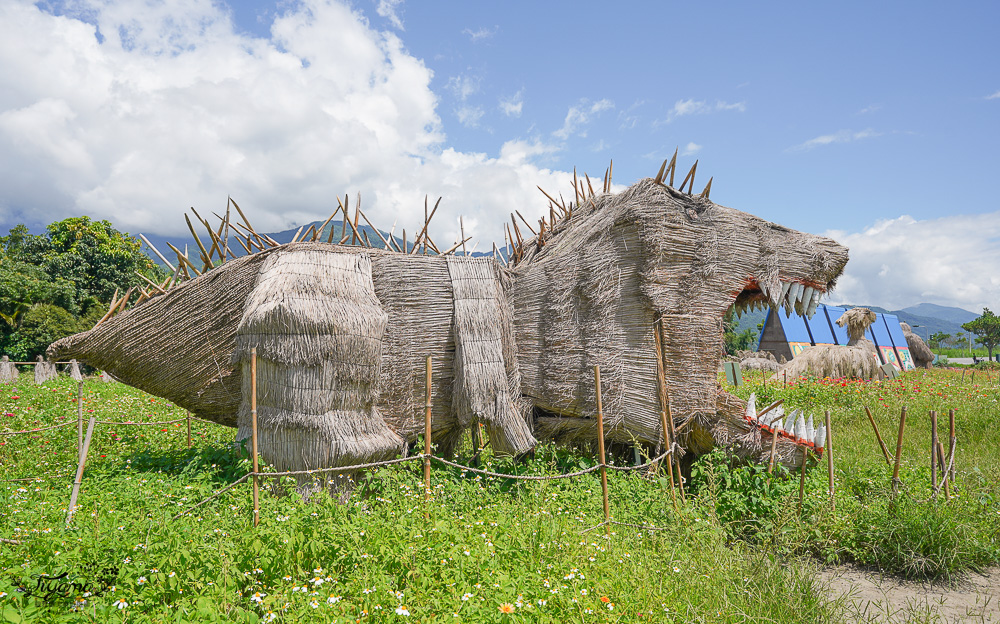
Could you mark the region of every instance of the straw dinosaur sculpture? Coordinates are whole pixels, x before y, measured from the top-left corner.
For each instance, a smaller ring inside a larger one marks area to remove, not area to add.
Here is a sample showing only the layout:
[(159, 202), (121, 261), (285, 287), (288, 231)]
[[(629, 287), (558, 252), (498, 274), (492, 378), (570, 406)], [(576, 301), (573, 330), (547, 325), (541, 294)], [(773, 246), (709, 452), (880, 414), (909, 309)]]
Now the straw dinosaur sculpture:
[[(610, 441), (656, 449), (673, 440), (696, 456), (721, 443), (758, 460), (768, 452), (771, 430), (756, 419), (756, 408), (721, 390), (718, 380), (723, 316), (730, 307), (783, 306), (798, 313), (811, 313), (847, 263), (847, 249), (831, 240), (794, 231), (710, 201), (711, 179), (701, 194), (692, 194), (697, 161), (677, 189), (673, 185), (677, 155), (656, 174), (615, 195), (609, 166), (599, 194), (588, 179), (574, 179), (574, 202), (549, 200), (549, 214), (533, 227), (518, 213), (527, 235), (512, 216), (506, 247), (483, 259), (451, 254), (468, 239), (439, 254), (425, 227), (411, 244), (383, 237), (379, 249), (358, 228), (360, 208), (351, 219), (345, 200), (327, 222), (284, 246), (256, 232), (234, 202), (244, 224), (231, 223), (228, 212), (216, 229), (195, 213), (212, 240), (206, 248), (189, 222), (200, 252), (202, 268), (174, 247), (178, 262), (171, 280), (142, 289), (138, 304), (123, 312), (130, 293), (112, 303), (109, 313), (95, 328), (53, 343), (50, 358), (77, 358), (147, 392), (166, 398), (204, 418), (238, 428), (237, 438), (249, 436), (250, 350), (256, 347), (260, 451), (278, 469), (307, 469), (350, 465), (394, 456), (423, 431), (425, 355), (433, 356), (433, 438), (442, 452), (449, 452), (471, 424), (482, 423), (496, 453), (519, 454), (533, 448), (537, 439), (590, 443), (596, 435), (593, 365), (601, 366), (606, 436)], [(793, 464), (813, 441), (785, 434), (778, 445), (778, 460)], [(344, 217), (340, 244), (319, 239), (340, 212)], [(230, 232), (246, 253), (233, 257)]]

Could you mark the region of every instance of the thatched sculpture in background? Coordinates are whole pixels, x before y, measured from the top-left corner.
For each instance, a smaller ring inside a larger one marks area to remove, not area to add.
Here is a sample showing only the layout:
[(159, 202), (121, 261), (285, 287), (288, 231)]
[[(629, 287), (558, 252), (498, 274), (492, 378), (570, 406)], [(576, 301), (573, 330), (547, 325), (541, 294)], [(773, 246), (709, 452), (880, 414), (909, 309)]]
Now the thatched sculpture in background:
[(907, 323), (901, 321), (900, 325), (905, 336), (910, 353), (914, 359), (914, 363), (917, 368), (923, 368), (928, 369), (932, 367), (935, 355), (922, 338), (917, 335)]
[(76, 381), (83, 381), (83, 375), (82, 375), (79, 363), (73, 358), (68, 365), (67, 368), (68, 373), (71, 378)]
[(39, 354), (34, 369), (34, 380), (36, 384), (42, 384), (54, 379), (57, 377), (57, 370), (55, 365), (52, 361), (47, 361)]
[(780, 367), (778, 362), (773, 354), (767, 351), (757, 351), (741, 350), (734, 353), (734, 359), (740, 363), (741, 370), (746, 371), (764, 371), (772, 373), (776, 372)]
[(13, 383), (19, 378), (19, 372), (15, 364), (9, 361), (9, 357), (5, 355), (0, 358), (0, 383)]
[(848, 345), (819, 345), (808, 347), (777, 371), (775, 378), (793, 379), (798, 377), (839, 378), (867, 380), (875, 377), (878, 370), (877, 354), (874, 344), (865, 337), (865, 332), (876, 319), (876, 314), (869, 309), (857, 307), (845, 312), (836, 322), (847, 331), (849, 338)]
[[(532, 237), (523, 237), (515, 219), (508, 229), (513, 257), (477, 258), (415, 254), (420, 245), (436, 250), (425, 226), (412, 249), (380, 236), (386, 249), (377, 249), (356, 230), (360, 209), (352, 218), (343, 204), (345, 235), (336, 246), (319, 241), (323, 226), (286, 245), (277, 245), (245, 223), (240, 243), (249, 254), (234, 259), (220, 231), (203, 220), (213, 243), (210, 250), (199, 243), (205, 274), (176, 284), (195, 263), (179, 252), (174, 277), (141, 297), (141, 305), (103, 320), (93, 329), (53, 344), (50, 355), (76, 357), (146, 391), (163, 396), (203, 418), (239, 428), (238, 437), (248, 436), (249, 350), (258, 352), (260, 452), (280, 470), (340, 466), (392, 456), (422, 432), (424, 356), (433, 356), (433, 438), (444, 453), (453, 448), (465, 427), (482, 422), (496, 453), (518, 454), (534, 447), (536, 438), (591, 443), (596, 435), (593, 365), (601, 365), (607, 439), (627, 444), (662, 445), (661, 408), (669, 409), (682, 447), (702, 454), (717, 444), (734, 445), (745, 454), (761, 453), (761, 429), (745, 414), (745, 403), (722, 391), (717, 380), (723, 316), (731, 305), (775, 305), (810, 314), (844, 268), (848, 250), (831, 240), (794, 231), (709, 201), (710, 183), (700, 195), (692, 194), (695, 166), (677, 189), (672, 186), (677, 155), (655, 178), (642, 180), (618, 195), (610, 192), (610, 169), (600, 195), (579, 181), (575, 203), (552, 202), (548, 219), (540, 219)], [(801, 447), (784, 440), (778, 451), (782, 461), (797, 462)], [(660, 358), (666, 381), (665, 397), (658, 390), (656, 358)], [(172, 366), (162, 366), (167, 343)], [(654, 332), (659, 332), (663, 351), (657, 351)], [(365, 247), (343, 245), (349, 238)]]

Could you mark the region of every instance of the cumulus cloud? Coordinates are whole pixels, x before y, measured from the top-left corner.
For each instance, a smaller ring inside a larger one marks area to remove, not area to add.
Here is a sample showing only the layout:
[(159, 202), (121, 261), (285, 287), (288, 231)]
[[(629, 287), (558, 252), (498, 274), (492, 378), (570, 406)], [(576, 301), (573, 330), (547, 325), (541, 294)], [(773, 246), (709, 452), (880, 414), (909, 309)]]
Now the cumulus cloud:
[(745, 102), (740, 102), (730, 103), (723, 101), (716, 101), (714, 104), (706, 101), (698, 101), (691, 99), (677, 101), (672, 109), (668, 112), (666, 122), (669, 123), (679, 117), (690, 115), (700, 115), (720, 112), (731, 111), (744, 112), (746, 108)]
[(376, 11), (381, 17), (385, 18), (396, 28), (400, 30), (404, 30), (403, 24), (398, 14), (398, 8), (403, 4), (403, 0), (378, 0)]
[(501, 98), (499, 104), (500, 109), (507, 117), (520, 117), (523, 109), (523, 89), (508, 98)]
[(822, 135), (806, 141), (803, 143), (788, 148), (788, 151), (804, 151), (827, 145), (839, 143), (847, 143), (880, 136), (883, 133), (875, 131), (870, 128), (861, 131), (845, 130), (841, 130), (832, 134)]
[[(0, 189), (0, 219), (9, 225), (21, 221), (37, 224), (80, 214), (111, 221), (125, 231), (184, 236), (183, 210), (192, 205), (204, 214), (222, 208), (231, 193), (262, 231), (276, 231), (330, 215), (337, 194), (361, 192), (370, 218), (386, 227), (396, 219), (409, 230), (423, 219), (423, 194), (442, 195), (443, 228), (450, 211), (466, 213), (466, 232), (488, 240), (502, 240), (501, 224), (511, 204), (546, 211), (535, 187), (568, 187), (571, 174), (535, 165), (548, 148), (518, 141), (502, 145), (497, 156), (447, 149), (428, 67), (407, 52), (396, 34), (377, 30), (348, 5), (320, 0), (297, 2), (274, 20), (269, 39), (238, 33), (224, 5), (212, 0), (180, 0), (166, 4), (81, 0), (81, 17), (54, 15), (25, 0), (0, 3), (0, 166), (6, 180)], [(391, 20), (400, 2), (383, 2), (378, 8)], [(469, 93), (474, 82), (462, 79), (457, 86), (459, 94)], [(457, 232), (443, 231), (434, 238), (440, 241), (457, 237)]]
[(685, 147), (681, 155), (684, 156), (688, 156), (696, 154), (703, 148), (703, 146), (690, 141)]
[(499, 31), (499, 26), (495, 26), (491, 29), (483, 27), (474, 31), (468, 28), (463, 30), (462, 33), (467, 35), (473, 43), (492, 38)]
[(578, 131), (579, 128), (587, 124), (597, 115), (604, 111), (614, 108), (614, 103), (608, 99), (602, 99), (591, 104), (589, 100), (583, 99), (577, 105), (570, 108), (567, 113), (563, 125), (560, 129), (553, 132), (553, 135), (564, 140), (575, 134), (586, 137), (586, 131)]
[(850, 247), (850, 260), (830, 301), (874, 305), (890, 309), (898, 309), (924, 302), (961, 307), (978, 313), (983, 307), (1000, 308), (1000, 276), (996, 269), (1000, 264), (1000, 211), (986, 214), (948, 216), (935, 219), (917, 220), (905, 215), (895, 219), (881, 220), (859, 232), (832, 231), (824, 234)]

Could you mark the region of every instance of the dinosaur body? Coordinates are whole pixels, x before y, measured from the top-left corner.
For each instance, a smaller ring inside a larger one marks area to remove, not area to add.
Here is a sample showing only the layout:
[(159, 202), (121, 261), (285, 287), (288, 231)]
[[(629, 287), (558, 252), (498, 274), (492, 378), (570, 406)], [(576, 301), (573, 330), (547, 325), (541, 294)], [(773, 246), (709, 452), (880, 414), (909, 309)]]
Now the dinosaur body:
[[(292, 243), (235, 259), (78, 335), (54, 343), (51, 357), (76, 357), (150, 393), (168, 398), (202, 417), (239, 428), (238, 437), (248, 436), (249, 352), (257, 348), (261, 451), (266, 460), (285, 470), (354, 464), (391, 456), (422, 432), (425, 355), (433, 358), (432, 406), (434, 438), (448, 451), (466, 427), (482, 422), (496, 452), (517, 454), (532, 448), (537, 439), (592, 440), (595, 435), (593, 365), (601, 366), (607, 437), (621, 442), (654, 446), (663, 442), (656, 371), (661, 357), (667, 390), (665, 398), (683, 446), (699, 454), (718, 444), (736, 444), (746, 455), (760, 451), (760, 428), (744, 415), (745, 403), (722, 391), (717, 380), (723, 317), (729, 306), (783, 305), (808, 314), (847, 264), (847, 250), (831, 240), (795, 232), (647, 178), (619, 194), (597, 194), (523, 244), (509, 267), (487, 258), (413, 255), (321, 243)], [(782, 458), (792, 461), (797, 445), (786, 439)], [(657, 353), (655, 331), (661, 332), (663, 350)]]

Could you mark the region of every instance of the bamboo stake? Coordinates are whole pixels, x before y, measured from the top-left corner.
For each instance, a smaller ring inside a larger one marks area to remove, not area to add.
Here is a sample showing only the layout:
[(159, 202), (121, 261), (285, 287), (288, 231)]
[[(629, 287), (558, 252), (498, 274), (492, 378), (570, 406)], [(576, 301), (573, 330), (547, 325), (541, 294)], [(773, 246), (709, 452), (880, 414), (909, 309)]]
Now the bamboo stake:
[(808, 456), (808, 449), (804, 448), (802, 450), (802, 461), (800, 471), (800, 481), (798, 505), (798, 512), (801, 516), (804, 496), (805, 476), (805, 472)]
[(942, 480), (945, 492), (946, 501), (949, 501), (951, 496), (950, 489), (950, 474), (948, 470), (948, 465), (945, 461), (945, 456), (943, 443), (939, 441), (938, 444), (938, 458), (942, 468)]
[(209, 254), (193, 226), (190, 219), (186, 213), (184, 216), (189, 229), (193, 236), (198, 247), (203, 255), (205, 261), (205, 265), (210, 269), (214, 267), (209, 256)]
[(358, 207), (358, 212), (362, 218), (369, 226), (376, 235), (380, 238), (386, 249), (390, 249), (388, 241), (381, 234), (378, 229), (371, 222), (363, 212)]
[(956, 474), (953, 457), (956, 451), (956, 440), (955, 417), (955, 409), (949, 409), (949, 454), (948, 465), (951, 466), (951, 471), (950, 480), (954, 481)]
[(472, 236), (465, 238), (460, 242), (455, 243), (452, 247), (449, 248), (445, 251), (440, 253), (440, 255), (448, 255), (456, 251), (459, 246), (464, 248), (467, 241), (471, 240)]
[(610, 536), (610, 511), (608, 493), (606, 463), (603, 421), (603, 411), (601, 390), (600, 365), (594, 365), (594, 373), (596, 393), (597, 415), (598, 439), (598, 449), (600, 464), (605, 531), (606, 535)]
[[(187, 257), (187, 256), (178, 249), (168, 242), (167, 245), (177, 254), (179, 262), (185, 267), (190, 267), (189, 268), (196, 273), (195, 274), (200, 276), (201, 272), (195, 266)], [(187, 269), (185, 268), (185, 273)]]
[(467, 256), (466, 244), (466, 240), (464, 233), (464, 219), (460, 214), (460, 233), (462, 240), (461, 244), (462, 248), (463, 256)]
[(139, 234), (139, 236), (149, 247), (172, 271), (176, 269), (173, 264), (169, 262), (164, 255), (160, 253), (158, 249), (154, 246), (149, 241), (143, 234)]
[[(673, 418), (669, 403), (669, 389), (666, 385), (664, 376), (664, 395), (666, 398), (666, 412), (669, 437), (673, 450), (676, 440), (676, 432), (674, 428)], [(686, 502), (686, 498), (683, 483), (683, 478), (678, 457), (672, 452), (668, 459), (674, 463), (672, 472), (676, 474), (678, 486), (680, 490), (682, 502)], [(658, 359), (662, 360), (663, 346), (661, 333), (662, 329), (662, 318), (657, 320), (654, 326), (654, 342), (658, 356)]]
[(828, 471), (829, 491), (831, 510), (835, 512), (835, 497), (834, 474), (834, 448), (831, 419), (829, 410), (825, 410), (826, 437), (825, 450), (827, 455)]
[(79, 464), (71, 495), (66, 522), (67, 526), (71, 522), (82, 483), (82, 479), (86, 463), (86, 461), (96, 422), (96, 414), (92, 414), (89, 420), (87, 431), (79, 457)]
[[(435, 214), (442, 199), (443, 198), (439, 197), (432, 211), (426, 217), (424, 226), (420, 233), (414, 240), (414, 248), (415, 250), (419, 243), (426, 234), (429, 223)], [(415, 253), (413, 250), (409, 253)]]
[(225, 263), (229, 250), (228, 245), (230, 230), (230, 223), (231, 209), (230, 204), (231, 198), (227, 197), (227, 204), (225, 220), (223, 251), (223, 263)]
[(931, 428), (931, 450), (930, 454), (931, 464), (931, 481), (932, 497), (936, 500), (938, 488), (937, 485), (937, 472), (938, 462), (936, 457), (937, 453), (938, 438), (937, 429), (937, 415), (936, 411), (930, 410)]
[[(425, 412), (424, 435), (425, 439), (424, 452), (424, 479), (425, 491), (424, 496), (425, 502), (429, 502), (431, 491), (430, 471), (431, 465), (430, 457), (431, 453), (432, 417), (432, 402), (431, 398), (432, 384), (432, 360), (431, 356), (426, 356), (426, 381)], [(429, 509), (425, 509), (425, 518), (429, 517)]]
[(83, 417), (82, 394), (83, 381), (78, 382), (77, 407), (78, 425), (78, 457), (82, 455), (83, 439)]
[(906, 416), (906, 408), (904, 405), (901, 410), (900, 422), (898, 431), (897, 444), (895, 453), (893, 474), (892, 479), (892, 490), (894, 495), (898, 495), (899, 479), (899, 473), (902, 451), (903, 436), (905, 428)]
[(778, 437), (777, 432), (772, 430), (771, 434), (772, 438), (770, 452), (769, 457), (768, 474), (772, 474), (774, 467), (776, 463), (776, 448)]
[(251, 390), (250, 394), (251, 408), (252, 457), (253, 477), (253, 527), (259, 526), (259, 478), (256, 473), (259, 471), (258, 454), (257, 397), (257, 360), (256, 347), (252, 347), (250, 355), (250, 380)]
[(165, 294), (166, 291), (160, 286), (138, 271), (133, 272), (145, 281), (151, 286), (162, 294)]
[(888, 467), (892, 465), (892, 461), (886, 446), (881, 436), (876, 423), (870, 410), (867, 406), (864, 406), (866, 413), (873, 428), (878, 442)]
[(522, 221), (526, 226), (531, 233), (537, 237), (538, 235), (537, 233), (519, 211), (515, 209), (515, 212)]
[(665, 450), (670, 453), (666, 459), (668, 477), (670, 485), (670, 492), (675, 511), (678, 511), (676, 495), (674, 488), (673, 453), (673, 441), (668, 423), (670, 409), (663, 365), (663, 360), (661, 348), (661, 340), (659, 336), (659, 326), (654, 324), (654, 343), (656, 347), (656, 367), (660, 407), (661, 427)]

